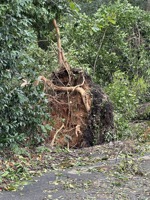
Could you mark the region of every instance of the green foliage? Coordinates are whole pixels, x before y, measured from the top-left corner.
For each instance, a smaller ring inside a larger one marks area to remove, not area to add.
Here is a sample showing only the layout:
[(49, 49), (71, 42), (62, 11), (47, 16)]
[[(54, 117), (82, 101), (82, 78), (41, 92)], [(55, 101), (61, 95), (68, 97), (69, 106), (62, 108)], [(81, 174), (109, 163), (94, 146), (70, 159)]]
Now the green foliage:
[(139, 6), (142, 10), (143, 9), (147, 10), (147, 4), (148, 0), (129, 0), (130, 3), (135, 6)]
[(70, 49), (74, 48), (76, 51), (75, 55), (78, 59), (80, 63), (84, 64), (88, 64), (91, 69), (96, 77), (96, 81), (104, 85), (112, 81), (112, 76), (114, 72), (120, 70), (129, 74), (131, 80), (136, 74), (140, 77), (145, 77), (145, 79), (149, 79), (149, 47), (148, 43), (150, 36), (150, 15), (146, 12), (138, 8), (133, 6), (125, 1), (122, 3), (117, 2), (112, 4), (106, 5), (102, 5), (97, 11), (97, 12), (90, 17), (85, 14), (77, 13), (79, 14), (66, 24), (66, 31), (64, 31), (64, 46), (70, 46)]
[(0, 47), (1, 54), (0, 61), (0, 106), (0, 147), (5, 146), (15, 146), (16, 144), (25, 145), (41, 143), (45, 139), (47, 131), (51, 130), (52, 127), (48, 125), (44, 126), (42, 121), (50, 120), (49, 113), (50, 112), (47, 107), (47, 100), (41, 85), (35, 87), (33, 83), (39, 75), (43, 75), (51, 72), (56, 66), (56, 56), (53, 49), (52, 43), (53, 35), (48, 33), (53, 30), (52, 18), (60, 19), (61, 14), (70, 13), (69, 1), (65, 0), (50, 1), (46, 0), (33, 1), (31, 0), (22, 1), (24, 0), (7, 0), (5, 1), (1, 1), (0, 8), (0, 15), (2, 16), (0, 20), (1, 31), (0, 36), (1, 36)]
[(135, 112), (138, 102), (138, 98), (137, 98), (135, 89), (131, 84), (128, 79), (127, 75), (125, 75), (125, 73), (118, 71), (116, 73), (115, 71), (113, 78), (113, 82), (106, 87), (106, 91), (109, 95), (110, 98), (113, 103), (115, 112), (114, 113), (114, 118), (116, 129), (117, 130), (116, 137), (119, 138), (129, 137), (130, 133), (128, 124), (131, 119), (135, 116)]
[[(147, 84), (144, 80), (143, 78), (139, 78), (135, 77), (135, 79), (131, 82), (128, 77), (124, 72), (116, 71), (113, 76), (113, 80), (105, 89), (107, 93), (108, 93), (110, 98), (113, 103), (115, 112), (114, 113), (114, 118), (117, 130), (117, 137), (121, 137), (119, 138), (130, 136), (131, 131), (129, 130), (129, 126), (128, 124), (130, 120), (136, 118), (137, 116), (137, 107), (141, 101), (141, 99), (143, 95), (147, 90), (148, 85)], [(148, 109), (147, 112), (148, 114)]]
[(119, 72), (115, 72), (113, 77), (113, 81), (106, 89), (106, 90), (109, 94), (110, 99), (113, 101), (114, 106), (115, 110), (121, 114), (126, 118), (124, 119), (130, 119), (134, 116), (135, 112), (136, 105), (138, 104), (138, 101), (135, 90), (134, 89), (129, 81), (127, 75), (126, 77), (125, 73), (118, 71)]
[[(81, 0), (83, 1), (78, 0), (74, 0), (74, 2), (78, 3), (80, 5), (82, 13), (84, 13), (84, 12), (88, 15), (90, 16), (91, 15), (96, 12), (97, 12), (97, 11), (103, 4), (107, 4), (105, 5), (116, 2), (118, 0)], [(129, 4), (130, 3), (134, 6), (139, 6), (141, 9), (148, 10), (147, 5), (148, 5), (148, 1), (150, 0), (128, 0)], [(127, 0), (121, 0), (117, 2), (123, 2)]]
[(42, 49), (47, 50), (49, 45), (50, 45), (49, 36), (50, 30), (51, 32), (54, 28), (53, 26), (52, 19), (54, 19), (59, 20), (61, 15), (63, 14), (63, 15), (70, 12), (69, 4), (67, 0), (54, 0), (56, 1), (50, 0), (33, 0), (35, 1), (30, 1), (30, 6), (27, 7), (26, 12), (26, 16), (30, 19), (32, 20), (32, 27), (37, 35), (38, 44)]
[[(28, 18), (26, 12), (31, 6), (31, 1), (15, 1), (5, 1), (5, 3), (1, 3), (0, 12), (1, 16), (0, 23), (1, 27), (1, 31), (0, 52), (1, 50), (0, 65), (1, 68), (0, 73), (0, 141), (0, 147), (8, 145), (13, 145), (17, 143), (24, 145), (30, 144), (39, 143), (46, 137), (45, 132), (43, 132), (41, 128), (43, 120), (48, 118), (47, 102), (41, 86), (35, 87), (33, 83), (42, 69), (45, 62), (40, 62), (41, 53), (38, 54), (37, 48), (37, 37), (32, 27), (32, 20)], [(24, 82), (28, 83), (23, 87), (21, 86)], [(42, 58), (46, 63), (48, 61), (42, 57)]]
[(146, 80), (145, 81), (145, 77), (140, 77), (140, 78), (137, 76), (136, 75), (132, 81), (132, 87), (133, 87), (135, 92), (136, 92), (137, 99), (139, 99), (140, 103), (144, 103), (149, 101), (150, 99), (147, 99), (146, 96), (146, 94), (148, 98), (150, 98), (149, 89), (150, 89), (149, 87), (149, 83), (148, 79)]

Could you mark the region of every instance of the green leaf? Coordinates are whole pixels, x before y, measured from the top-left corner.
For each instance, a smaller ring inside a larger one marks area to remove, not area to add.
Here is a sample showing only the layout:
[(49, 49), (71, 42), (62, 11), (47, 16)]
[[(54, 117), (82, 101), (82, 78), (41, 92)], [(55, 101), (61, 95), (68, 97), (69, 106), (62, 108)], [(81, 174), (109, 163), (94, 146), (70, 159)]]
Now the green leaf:
[(6, 177), (9, 173), (10, 172), (6, 171), (0, 176), (2, 177)]
[(41, 129), (45, 134), (47, 131), (44, 125), (39, 125)]
[(70, 2), (70, 5), (69, 3), (71, 10), (78, 12), (79, 12), (80, 9), (79, 8), (76, 3), (72, 2)]
[(113, 18), (108, 18), (108, 21), (113, 24), (116, 24), (116, 20), (112, 19)]
[(28, 101), (28, 98), (27, 97), (20, 93), (18, 93), (19, 101), (22, 105), (23, 103)]
[(51, 127), (48, 123), (47, 125), (46, 123), (45, 128), (50, 131), (52, 130), (52, 125)]
[(92, 27), (93, 32), (98, 32), (100, 29), (98, 27), (94, 26), (95, 27)]

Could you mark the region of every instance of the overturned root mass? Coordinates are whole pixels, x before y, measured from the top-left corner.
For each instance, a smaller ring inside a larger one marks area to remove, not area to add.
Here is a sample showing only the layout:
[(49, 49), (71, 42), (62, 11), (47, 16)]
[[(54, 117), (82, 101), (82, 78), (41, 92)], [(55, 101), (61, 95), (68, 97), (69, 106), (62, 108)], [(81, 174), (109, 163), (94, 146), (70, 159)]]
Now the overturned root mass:
[(55, 145), (71, 147), (81, 147), (90, 146), (95, 144), (99, 144), (104, 142), (106, 137), (105, 136), (107, 132), (113, 129), (113, 115), (112, 106), (108, 99), (108, 98), (100, 88), (99, 86), (92, 83), (90, 76), (78, 69), (72, 69), (70, 74), (68, 77), (68, 73), (65, 68), (61, 68), (58, 72), (54, 72), (49, 80), (42, 76), (38, 78), (44, 82), (44, 87), (49, 99), (49, 105), (52, 111), (51, 116), (53, 120), (53, 129), (50, 133), (49, 142), (52, 146)]

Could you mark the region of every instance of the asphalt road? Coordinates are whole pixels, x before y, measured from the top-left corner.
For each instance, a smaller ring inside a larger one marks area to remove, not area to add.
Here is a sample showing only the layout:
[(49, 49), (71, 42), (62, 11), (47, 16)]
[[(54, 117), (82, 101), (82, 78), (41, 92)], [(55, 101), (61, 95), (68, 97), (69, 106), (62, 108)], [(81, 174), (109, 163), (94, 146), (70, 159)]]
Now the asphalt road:
[(140, 158), (138, 156), (138, 162), (136, 162), (137, 156), (134, 160), (138, 165), (134, 165), (139, 168), (136, 173), (125, 173), (121, 171), (118, 172), (119, 167), (122, 165), (122, 159), (111, 159), (100, 161), (98, 159), (98, 154), (93, 154), (97, 162), (92, 162), (87, 165), (79, 166), (74, 166), (68, 169), (64, 169), (52, 170), (45, 174), (40, 177), (35, 177), (34, 180), (27, 185), (17, 191), (7, 192), (5, 191), (0, 193), (0, 200), (51, 200), (49, 199), (58, 200), (62, 199), (67, 200), (88, 200), (92, 199), (103, 200), (150, 200), (150, 155), (149, 153), (144, 156)]

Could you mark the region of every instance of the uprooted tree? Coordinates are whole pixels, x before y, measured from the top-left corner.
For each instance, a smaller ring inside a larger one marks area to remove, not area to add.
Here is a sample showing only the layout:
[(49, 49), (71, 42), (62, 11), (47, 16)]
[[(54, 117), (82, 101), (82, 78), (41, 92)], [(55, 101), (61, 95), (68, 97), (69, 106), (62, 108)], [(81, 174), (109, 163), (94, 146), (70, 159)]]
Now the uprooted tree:
[[(71, 68), (65, 57), (62, 49), (61, 44), (59, 29), (55, 20), (52, 21), (56, 30), (57, 36), (58, 58), (59, 66), (59, 70), (52, 73), (51, 77), (49, 79), (43, 76), (38, 77), (37, 85), (41, 80), (44, 85), (44, 90), (48, 97), (49, 103), (50, 108), (51, 106), (51, 114), (53, 121), (53, 129), (54, 130), (50, 131), (49, 141), (52, 146), (55, 145), (73, 147), (80, 147), (91, 146), (96, 144), (100, 144), (106, 141), (106, 135), (113, 132), (114, 125), (113, 124), (113, 110), (112, 105), (107, 96), (101, 89), (98, 85), (92, 82), (91, 77), (87, 73), (80, 69)], [(51, 123), (50, 121), (45, 123)]]

